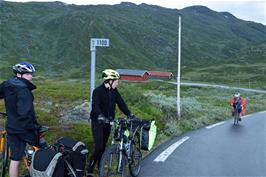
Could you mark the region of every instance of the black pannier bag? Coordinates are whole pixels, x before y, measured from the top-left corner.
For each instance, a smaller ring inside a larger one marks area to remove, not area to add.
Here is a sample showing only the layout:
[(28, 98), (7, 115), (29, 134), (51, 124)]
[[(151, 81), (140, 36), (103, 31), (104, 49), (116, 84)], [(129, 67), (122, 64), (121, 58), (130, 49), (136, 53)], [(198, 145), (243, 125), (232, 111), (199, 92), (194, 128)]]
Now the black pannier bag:
[(56, 142), (56, 146), (58, 146), (60, 151), (64, 154), (66, 159), (68, 160), (75, 171), (77, 177), (83, 177), (85, 173), (86, 155), (88, 154), (88, 150), (87, 150), (85, 145), (83, 142), (74, 140), (69, 138), (63, 137), (61, 138), (59, 138)]
[(144, 122), (143, 120), (143, 126), (141, 128), (141, 136), (140, 141), (141, 139), (140, 145), (141, 143), (141, 149), (147, 151), (151, 150), (151, 148), (152, 148), (155, 141), (155, 140), (157, 133), (157, 126), (155, 124), (155, 120), (151, 120), (153, 121), (146, 121)]
[(62, 155), (62, 153), (58, 152), (53, 149), (49, 148), (50, 149), (42, 149), (38, 150), (33, 153), (30, 168), (30, 176), (33, 177), (63, 177), (64, 175), (64, 159)]

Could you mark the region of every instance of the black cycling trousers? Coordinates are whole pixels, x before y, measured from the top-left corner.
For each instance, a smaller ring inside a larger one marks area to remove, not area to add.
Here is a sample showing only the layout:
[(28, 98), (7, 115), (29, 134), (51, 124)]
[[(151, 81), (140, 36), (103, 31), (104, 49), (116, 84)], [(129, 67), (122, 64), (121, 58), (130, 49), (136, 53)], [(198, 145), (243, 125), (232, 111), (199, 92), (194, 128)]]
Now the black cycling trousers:
[(101, 125), (96, 122), (92, 121), (91, 124), (91, 128), (94, 141), (94, 151), (90, 158), (88, 166), (88, 172), (91, 173), (92, 173), (95, 165), (97, 163), (99, 169), (99, 165), (101, 158), (106, 146), (106, 144), (110, 135), (111, 127), (110, 125), (104, 126)]

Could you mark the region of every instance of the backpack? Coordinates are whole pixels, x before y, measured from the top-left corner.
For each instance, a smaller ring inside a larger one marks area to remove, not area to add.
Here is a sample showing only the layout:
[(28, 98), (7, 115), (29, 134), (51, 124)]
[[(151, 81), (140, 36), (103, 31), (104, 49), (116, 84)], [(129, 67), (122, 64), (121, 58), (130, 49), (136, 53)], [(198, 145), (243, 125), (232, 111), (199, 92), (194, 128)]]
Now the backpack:
[(142, 151), (143, 150), (149, 151), (152, 148), (155, 141), (155, 140), (157, 133), (157, 126), (155, 124), (155, 120), (151, 120), (153, 121), (149, 121), (145, 123), (144, 124), (141, 128), (141, 135), (140, 142)]
[(63, 137), (57, 140), (55, 145), (58, 146), (60, 152), (62, 152), (65, 156), (65, 157), (68, 161), (75, 171), (77, 177), (83, 177), (85, 172), (86, 157), (88, 153), (88, 149), (87, 151), (85, 144), (83, 142), (74, 140), (69, 138)]
[(36, 151), (33, 153), (29, 171), (31, 177), (63, 177), (64, 175), (64, 159), (62, 155), (62, 153), (58, 152), (53, 149), (49, 148), (45, 149), (40, 149)]
[(238, 110), (240, 113), (242, 110), (242, 102), (241, 97), (239, 100), (235, 101), (233, 105), (234, 109)]

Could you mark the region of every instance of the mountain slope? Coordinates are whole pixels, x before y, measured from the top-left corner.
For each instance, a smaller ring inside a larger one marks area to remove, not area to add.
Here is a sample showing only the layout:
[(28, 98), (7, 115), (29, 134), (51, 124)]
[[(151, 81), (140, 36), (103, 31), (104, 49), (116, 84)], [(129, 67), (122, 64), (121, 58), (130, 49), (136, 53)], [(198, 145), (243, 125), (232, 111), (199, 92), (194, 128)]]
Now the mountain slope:
[[(265, 52), (266, 27), (261, 24), (241, 20), (226, 12), (219, 13), (202, 6), (194, 6), (178, 10), (169, 9), (145, 4), (137, 5), (130, 3), (123, 3), (116, 5), (81, 6), (69, 5), (59, 2), (51, 2), (41, 3), (37, 2), (25, 3), (20, 3), (0, 1), (0, 63), (1, 75), (5, 75), (12, 64), (22, 58), (26, 58), (30, 61), (35, 63), (40, 72), (48, 76), (61, 75), (66, 75), (70, 77), (81, 77), (89, 72), (90, 59), (89, 42), (90, 37), (110, 38), (110, 48), (97, 48), (97, 71), (106, 68), (130, 68), (175, 71), (177, 54), (178, 15), (182, 14), (182, 64), (190, 69), (227, 63), (237, 63), (241, 60), (246, 61), (254, 60), (254, 62), (261, 63), (265, 60)], [(250, 53), (256, 51), (256, 56)]]

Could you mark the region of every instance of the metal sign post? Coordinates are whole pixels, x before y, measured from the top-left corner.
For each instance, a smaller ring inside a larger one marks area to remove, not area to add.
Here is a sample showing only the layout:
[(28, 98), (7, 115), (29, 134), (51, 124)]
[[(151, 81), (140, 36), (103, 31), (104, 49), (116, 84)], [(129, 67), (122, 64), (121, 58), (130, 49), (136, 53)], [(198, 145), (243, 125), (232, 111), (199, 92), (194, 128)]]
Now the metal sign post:
[(101, 47), (109, 47), (109, 39), (101, 38), (91, 38), (90, 43), (91, 59), (91, 73), (90, 90), (90, 112), (92, 108), (92, 94), (95, 87), (95, 74), (96, 58), (96, 46)]
[(179, 121), (181, 118), (180, 102), (180, 74), (181, 70), (180, 72), (181, 68), (181, 16), (179, 16), (179, 23), (178, 38), (178, 63), (177, 78), (177, 115)]

